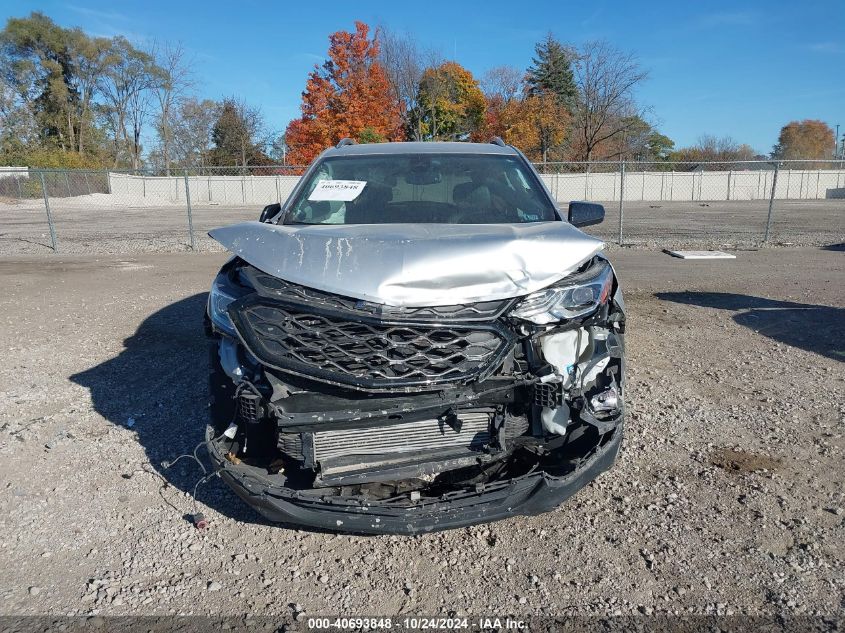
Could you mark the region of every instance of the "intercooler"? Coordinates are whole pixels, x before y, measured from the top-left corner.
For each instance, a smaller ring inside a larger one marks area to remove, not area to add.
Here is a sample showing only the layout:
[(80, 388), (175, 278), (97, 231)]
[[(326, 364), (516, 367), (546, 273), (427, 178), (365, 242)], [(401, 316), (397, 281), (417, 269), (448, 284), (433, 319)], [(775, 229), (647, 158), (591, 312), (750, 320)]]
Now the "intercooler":
[(390, 479), (392, 470), (410, 464), (430, 464), (431, 468), (422, 468), (420, 473), (436, 471), (435, 463), (444, 460), (472, 463), (475, 457), (490, 441), (490, 414), (486, 412), (460, 412), (452, 421), (432, 419), (394, 424), (379, 427), (322, 431), (313, 434), (313, 459), (320, 467), (320, 481), (329, 485), (336, 476), (347, 480), (353, 472), (361, 474), (356, 479), (373, 481)]

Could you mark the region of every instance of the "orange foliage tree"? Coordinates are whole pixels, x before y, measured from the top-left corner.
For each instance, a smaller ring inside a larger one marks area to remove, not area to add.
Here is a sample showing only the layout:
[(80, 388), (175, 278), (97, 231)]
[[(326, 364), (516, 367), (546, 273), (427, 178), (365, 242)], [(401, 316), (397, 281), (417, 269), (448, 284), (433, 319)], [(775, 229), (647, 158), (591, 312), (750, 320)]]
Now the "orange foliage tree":
[(533, 161), (560, 160), (560, 148), (566, 139), (571, 123), (571, 116), (565, 106), (551, 93), (528, 94), (525, 90), (520, 97), (505, 99), (498, 95), (489, 97), (483, 127), (473, 136), (473, 140), (481, 142), (488, 140), (492, 136), (500, 136), (505, 142), (519, 148)]
[(825, 122), (818, 120), (791, 121), (781, 129), (778, 142), (773, 153), (777, 158), (786, 159), (822, 159), (831, 157), (835, 144), (834, 132)]
[(412, 121), (412, 125), (418, 128), (420, 138), (428, 140), (462, 140), (472, 137), (483, 124), (486, 105), (486, 101), (477, 81), (470, 71), (455, 62), (448, 61), (424, 71), (420, 82), (419, 113)]
[(287, 127), (285, 138), (289, 148), (290, 161), (295, 164), (308, 164), (324, 149), (347, 137), (366, 142), (385, 140), (399, 140), (403, 137), (401, 105), (391, 91), (386, 71), (377, 60), (379, 51), (378, 40), (369, 38), (369, 28), (365, 23), (355, 21), (355, 32), (338, 31), (330, 36), (329, 58), (321, 67), (316, 66), (309, 75), (305, 90), (302, 94), (301, 117), (292, 121)]
[(562, 145), (565, 139), (571, 123), (571, 117), (567, 109), (553, 93), (540, 93), (530, 94), (520, 101), (512, 102), (506, 110), (503, 117), (506, 125), (503, 137), (505, 141), (518, 147), (533, 159), (545, 161), (549, 159), (549, 153)]

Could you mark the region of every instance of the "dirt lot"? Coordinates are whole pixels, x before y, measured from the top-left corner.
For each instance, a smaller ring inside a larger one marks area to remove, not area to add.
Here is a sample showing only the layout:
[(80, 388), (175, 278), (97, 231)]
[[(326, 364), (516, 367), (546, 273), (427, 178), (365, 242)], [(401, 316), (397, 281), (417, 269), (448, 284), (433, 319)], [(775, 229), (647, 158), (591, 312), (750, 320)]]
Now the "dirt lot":
[(599, 614), (630, 613), (843, 614), (845, 610), (845, 364), (845, 256), (840, 248), (739, 251), (735, 261), (685, 262), (644, 250), (618, 250), (613, 254), (626, 287), (629, 316), (629, 416), (619, 464), (555, 512), (421, 537), (360, 537), (293, 531), (266, 524), (216, 479), (200, 489), (200, 506), (211, 521), (209, 530), (198, 532), (183, 518), (193, 507), (187, 494), (201, 474), (187, 459), (167, 471), (160, 465), (200, 442), (205, 415), (206, 351), (200, 324), (206, 290), (222, 254), (21, 257), (0, 259), (0, 306), (2, 310), (0, 385), (0, 594), (5, 614), (265, 614), (285, 618), (299, 614)]
[[(184, 252), (190, 248), (186, 207), (177, 204), (158, 206), (152, 200), (140, 205), (102, 194), (72, 198), (50, 198), (60, 253), (85, 254), (163, 252)], [(622, 242), (643, 247), (659, 248), (685, 246), (750, 246), (759, 244), (764, 234), (768, 209), (768, 201), (721, 202), (625, 202)], [(845, 242), (845, 199), (827, 200), (777, 200), (774, 207), (771, 242), (797, 245), (824, 245)], [(51, 241), (43, 200), (0, 201), (0, 255), (50, 253)], [(212, 228), (241, 221), (257, 219), (261, 207), (230, 207), (195, 204), (192, 213), (197, 250), (214, 251), (218, 246), (205, 234)], [(603, 239), (616, 241), (618, 237), (619, 209), (618, 202), (606, 204), (606, 221), (589, 231)]]

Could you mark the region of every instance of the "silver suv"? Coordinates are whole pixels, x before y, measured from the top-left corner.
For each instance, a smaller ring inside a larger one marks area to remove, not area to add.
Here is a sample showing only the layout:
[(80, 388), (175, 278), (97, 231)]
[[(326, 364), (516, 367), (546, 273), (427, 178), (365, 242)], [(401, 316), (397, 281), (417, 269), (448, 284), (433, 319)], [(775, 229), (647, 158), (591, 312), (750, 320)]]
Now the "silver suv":
[(208, 302), (207, 328), (211, 341), (211, 421), (207, 432), (209, 450), (223, 478), (237, 494), (269, 519), (285, 523), (361, 533), (418, 533), (550, 510), (612, 465), (622, 443), (625, 308), (613, 269), (601, 253), (604, 244), (575, 227), (603, 221), (602, 206), (574, 201), (564, 215), (530, 164), (520, 152), (495, 138), (491, 143), (394, 143), (358, 145), (345, 140), (316, 158), (285, 203), (267, 206), (258, 221), (216, 229), (209, 234), (233, 254), (213, 282)]

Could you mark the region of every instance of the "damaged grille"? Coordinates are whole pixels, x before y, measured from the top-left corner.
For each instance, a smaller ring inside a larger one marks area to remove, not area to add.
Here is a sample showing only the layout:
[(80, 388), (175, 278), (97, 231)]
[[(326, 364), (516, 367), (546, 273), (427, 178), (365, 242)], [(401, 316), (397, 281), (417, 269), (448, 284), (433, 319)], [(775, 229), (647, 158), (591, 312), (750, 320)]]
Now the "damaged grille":
[(366, 318), (337, 311), (319, 310), (313, 307), (288, 305), (252, 295), (232, 304), (230, 314), (241, 337), (254, 356), (268, 366), (329, 382), (363, 389), (384, 390), (422, 387), (444, 383), (482, 379), (499, 365), (513, 342), (512, 333), (498, 323), (426, 323)]

